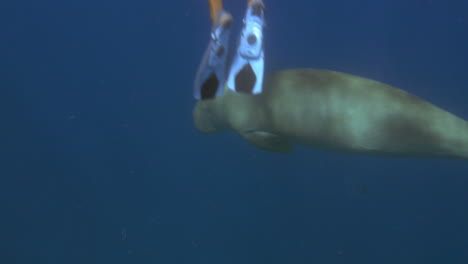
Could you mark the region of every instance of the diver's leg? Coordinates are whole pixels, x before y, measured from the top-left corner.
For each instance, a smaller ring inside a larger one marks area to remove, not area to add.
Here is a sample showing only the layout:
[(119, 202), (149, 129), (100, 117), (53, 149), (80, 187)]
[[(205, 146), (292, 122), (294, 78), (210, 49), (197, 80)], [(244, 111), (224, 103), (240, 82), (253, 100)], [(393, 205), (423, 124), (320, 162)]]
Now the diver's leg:
[(243, 21), (244, 23), (240, 38), (239, 45), (231, 66), (227, 84), (228, 88), (237, 92), (243, 92), (253, 94), (258, 94), (262, 92), (264, 65), (264, 49), (263, 40), (264, 14), (265, 6), (262, 0), (249, 0), (245, 17)]
[(212, 23), (215, 23), (218, 17), (219, 12), (222, 10), (223, 10), (223, 4), (222, 0), (208, 0), (209, 4), (210, 12), (210, 17), (212, 21)]

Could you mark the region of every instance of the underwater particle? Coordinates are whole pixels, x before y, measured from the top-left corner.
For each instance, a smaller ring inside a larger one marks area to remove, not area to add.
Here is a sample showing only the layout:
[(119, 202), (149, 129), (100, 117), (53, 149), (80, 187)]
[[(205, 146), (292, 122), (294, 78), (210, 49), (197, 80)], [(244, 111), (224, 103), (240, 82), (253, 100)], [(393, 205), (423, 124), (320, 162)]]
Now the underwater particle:
[(123, 241), (127, 239), (127, 230), (126, 228), (122, 228), (120, 233), (121, 235), (121, 240)]
[(80, 115), (80, 113), (76, 113), (72, 114), (69, 114), (68, 116), (68, 120), (73, 120), (77, 119)]

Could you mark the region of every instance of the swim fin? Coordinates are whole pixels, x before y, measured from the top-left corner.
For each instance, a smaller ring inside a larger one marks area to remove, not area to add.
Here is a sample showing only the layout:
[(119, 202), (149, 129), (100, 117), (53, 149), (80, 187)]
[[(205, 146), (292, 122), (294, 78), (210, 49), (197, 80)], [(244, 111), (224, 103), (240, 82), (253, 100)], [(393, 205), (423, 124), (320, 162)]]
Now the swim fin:
[(263, 38), (264, 14), (265, 4), (260, 0), (252, 0), (249, 1), (246, 13), (238, 47), (232, 63), (227, 83), (228, 88), (237, 92), (242, 92), (252, 94), (258, 94), (262, 92), (264, 68), (264, 51)]
[(196, 100), (205, 99), (211, 99), (219, 96), (223, 93), (223, 89), (225, 84), (226, 64), (226, 59), (228, 51), (228, 44), (230, 31), (233, 18), (229, 13), (221, 9), (217, 15), (217, 19), (214, 21), (211, 33), (211, 38), (195, 77), (194, 90), (193, 94)]

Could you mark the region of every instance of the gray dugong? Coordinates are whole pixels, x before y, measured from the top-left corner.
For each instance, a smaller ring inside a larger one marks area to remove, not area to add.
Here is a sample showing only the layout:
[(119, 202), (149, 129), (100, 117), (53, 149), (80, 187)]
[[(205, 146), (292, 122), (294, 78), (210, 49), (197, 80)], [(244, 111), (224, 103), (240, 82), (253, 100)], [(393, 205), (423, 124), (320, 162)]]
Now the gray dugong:
[(249, 142), (260, 149), (276, 152), (292, 152), (294, 144), (335, 151), (372, 155), (402, 157), (436, 157), (468, 159), (468, 122), (419, 98), (404, 91), (379, 82), (348, 74), (325, 70), (313, 69), (292, 69), (273, 73), (265, 76), (263, 93), (258, 95), (238, 93), (226, 88), (222, 96), (198, 101), (194, 109), (194, 122), (197, 129), (206, 133), (212, 133), (223, 130), (233, 130), (242, 136)]

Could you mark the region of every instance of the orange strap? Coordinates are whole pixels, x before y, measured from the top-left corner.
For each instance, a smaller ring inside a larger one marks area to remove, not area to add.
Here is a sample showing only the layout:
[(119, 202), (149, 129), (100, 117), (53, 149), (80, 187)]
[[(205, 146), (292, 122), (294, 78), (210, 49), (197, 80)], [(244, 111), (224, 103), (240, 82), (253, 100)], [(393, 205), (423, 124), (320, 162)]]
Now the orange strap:
[(219, 12), (223, 7), (223, 5), (222, 0), (207, 0), (209, 1), (210, 13), (211, 19), (213, 23), (216, 21)]

